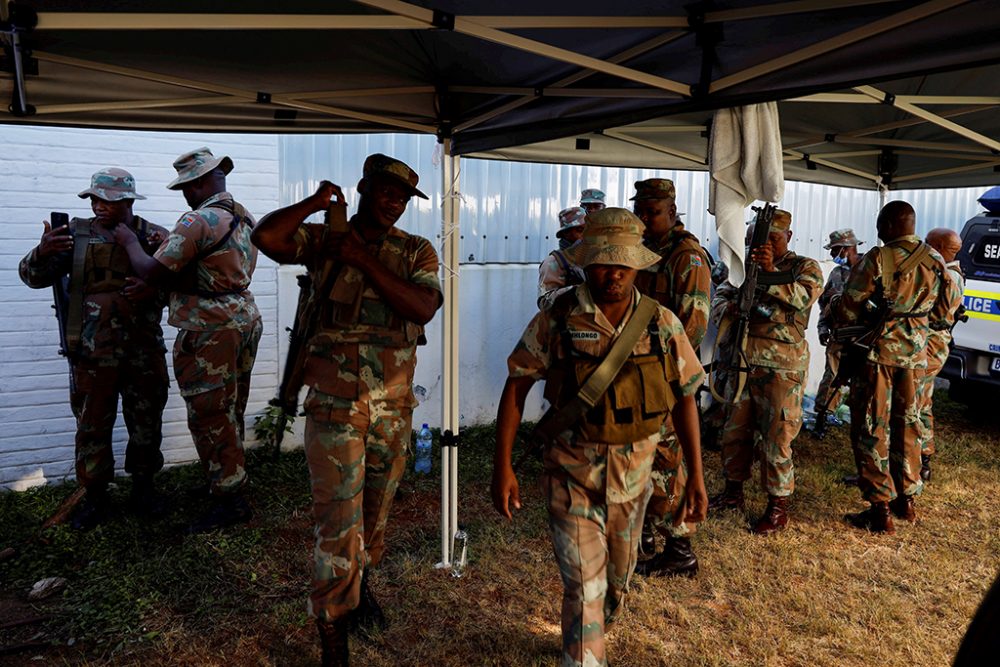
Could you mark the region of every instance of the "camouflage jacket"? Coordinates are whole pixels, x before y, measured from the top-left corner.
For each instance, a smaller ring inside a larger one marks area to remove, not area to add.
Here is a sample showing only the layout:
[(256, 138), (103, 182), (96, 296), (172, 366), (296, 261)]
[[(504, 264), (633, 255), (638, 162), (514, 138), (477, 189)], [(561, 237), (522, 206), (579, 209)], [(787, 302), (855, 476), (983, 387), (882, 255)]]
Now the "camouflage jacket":
[[(154, 256), (163, 265), (176, 274), (196, 260), (197, 285), (194, 292), (172, 290), (170, 298), (169, 323), (179, 329), (205, 331), (229, 328), (247, 330), (261, 317), (249, 287), (256, 264), (257, 250), (249, 239), (255, 220), (228, 192), (220, 192), (208, 198), (194, 210), (184, 214)], [(243, 218), (223, 245), (206, 257), (198, 259), (199, 254), (221, 241), (229, 231), (234, 219), (234, 214), (233, 210)]]
[(964, 292), (964, 277), (958, 260), (946, 264), (946, 289), (947, 293), (946, 300), (955, 306), (948, 313), (948, 327), (932, 329), (928, 336), (927, 346), (928, 370), (932, 372), (937, 372), (942, 368), (947, 359), (949, 352), (949, 344), (952, 338), (952, 329), (955, 324), (955, 317), (958, 306), (962, 304), (962, 299)]
[[(790, 283), (767, 286), (761, 293), (755, 312), (751, 314), (746, 347), (748, 362), (753, 366), (799, 371), (808, 369), (809, 349), (805, 341), (805, 334), (812, 305), (818, 300), (823, 287), (822, 271), (815, 260), (789, 252), (774, 261), (775, 272), (791, 272), (792, 278)], [(733, 322), (739, 289), (726, 282), (717, 290), (712, 311), (720, 313), (724, 321)]]
[[(399, 318), (361, 272), (350, 267), (341, 267), (327, 301), (320, 310), (320, 328), (308, 343), (308, 355), (305, 362), (304, 383), (326, 394), (350, 400), (402, 400), (415, 405), (412, 389), (412, 381), (416, 363), (416, 347), (423, 337), (423, 327)], [(367, 244), (368, 251), (379, 257), (384, 266), (413, 284), (441, 291), (438, 273), (439, 262), (436, 252), (428, 240), (393, 227), (383, 236)], [(294, 236), (297, 248), (295, 262), (305, 265), (315, 282), (327, 258), (321, 253), (324, 224), (303, 224)], [(333, 306), (350, 304), (347, 320), (328, 321)], [(406, 332), (401, 338), (399, 328)]]
[(562, 249), (556, 249), (549, 254), (539, 267), (539, 271), (537, 305), (540, 309), (551, 305), (551, 300), (555, 291), (565, 287), (579, 284), (585, 281), (584, 271), (570, 261)]
[[(927, 339), (931, 328), (949, 327), (949, 316), (958, 306), (950, 300), (949, 278), (941, 256), (931, 248), (928, 258), (894, 280), (891, 289), (894, 302), (893, 313), (868, 355), (870, 361), (886, 366), (919, 369), (927, 368)], [(833, 313), (838, 323), (846, 325), (863, 324), (871, 318), (870, 300), (879, 306), (882, 283), (882, 265), (881, 248), (873, 248), (866, 253), (852, 271), (841, 298), (834, 301)], [(918, 237), (911, 235), (895, 239), (882, 246), (893, 253), (895, 266), (900, 266), (916, 249), (921, 242)]]
[(663, 306), (671, 310), (680, 320), (693, 347), (697, 348), (704, 338), (707, 328), (710, 308), (711, 266), (706, 253), (695, 236), (685, 230), (682, 223), (677, 223), (660, 242), (646, 242), (647, 247), (661, 255), (662, 260), (655, 265), (639, 272), (635, 284), (642, 293), (653, 297)]
[[(610, 445), (582, 441), (573, 430), (561, 435), (546, 455), (547, 464), (556, 466), (576, 484), (604, 497), (608, 503), (619, 503), (634, 499), (645, 492), (649, 479), (652, 457), (661, 435), (657, 433), (639, 441)], [(569, 351), (563, 349), (564, 335), (552, 310), (543, 310), (533, 317), (508, 359), (510, 377), (529, 377), (544, 381)], [(661, 348), (665, 355), (664, 373), (674, 396), (693, 396), (704, 379), (703, 369), (676, 316), (662, 306), (658, 311), (657, 325)], [(589, 356), (603, 358), (628, 319), (615, 328), (595, 304), (586, 285), (574, 287), (578, 303), (571, 308), (563, 322), (575, 350)], [(651, 354), (653, 344), (647, 327), (631, 352), (637, 355)], [(633, 305), (639, 296), (635, 290)]]
[[(80, 333), (80, 346), (76, 354), (83, 359), (99, 361), (125, 358), (138, 349), (165, 351), (160, 323), (165, 302), (163, 295), (159, 293), (141, 301), (131, 301), (121, 293), (125, 278), (135, 276), (124, 248), (115, 242), (112, 230), (98, 224), (91, 218), (91, 235), (84, 266), (83, 305), (83, 320)], [(48, 288), (64, 276), (72, 274), (73, 252), (69, 251), (42, 260), (38, 259), (36, 246), (19, 263), (19, 274), (22, 281), (31, 288)], [(165, 237), (168, 230), (135, 216), (136, 229), (145, 250), (151, 254), (156, 248), (145, 240), (148, 233), (156, 231)], [(71, 230), (75, 233), (77, 225), (71, 220)]]
[(831, 271), (822, 294), (819, 298), (818, 303), (820, 312), (817, 324), (817, 329), (820, 336), (831, 333), (832, 323), (832, 319), (830, 311), (830, 304), (833, 297), (841, 294), (846, 284), (850, 271), (850, 266), (845, 266), (835, 265)]

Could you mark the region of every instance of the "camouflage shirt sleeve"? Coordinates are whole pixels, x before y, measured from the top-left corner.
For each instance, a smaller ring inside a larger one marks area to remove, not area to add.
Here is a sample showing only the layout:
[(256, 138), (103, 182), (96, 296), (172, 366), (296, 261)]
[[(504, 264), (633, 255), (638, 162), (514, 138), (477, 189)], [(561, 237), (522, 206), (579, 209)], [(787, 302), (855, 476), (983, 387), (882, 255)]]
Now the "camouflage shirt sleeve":
[(428, 287), (438, 292), (442, 291), (439, 275), (439, 259), (431, 243), (423, 237), (415, 237), (418, 242), (414, 253), (409, 280), (417, 285)]
[(789, 283), (776, 285), (769, 285), (765, 291), (767, 295), (788, 309), (796, 311), (808, 311), (817, 300), (823, 290), (823, 281), (822, 272), (818, 264), (815, 260), (803, 257), (792, 267), (793, 281)]
[(670, 256), (668, 262), (669, 270), (675, 278), (674, 286), (675, 294), (675, 313), (683, 324), (684, 330), (692, 346), (696, 347), (700, 345), (707, 331), (710, 308), (709, 298), (711, 286), (711, 271), (702, 251), (684, 248)]
[(552, 362), (552, 344), (551, 339), (552, 323), (546, 311), (540, 311), (530, 321), (508, 359), (508, 373), (511, 378), (530, 377), (536, 380), (543, 380), (547, 376), (548, 370)]
[(178, 272), (195, 259), (207, 239), (211, 241), (210, 231), (203, 216), (198, 211), (192, 211), (182, 215), (164, 243), (158, 248), (154, 256), (160, 263), (173, 272)]
[(31, 250), (26, 256), (21, 259), (18, 269), (20, 279), (29, 287), (38, 289), (52, 286), (58, 278), (70, 272), (72, 261), (72, 253), (66, 252), (41, 261), (37, 258), (37, 247)]
[(717, 327), (721, 324), (724, 317), (729, 306), (737, 301), (739, 292), (738, 288), (726, 281), (717, 288), (711, 304), (711, 320)]
[(664, 346), (666, 367), (666, 376), (677, 396), (693, 396), (704, 381), (704, 369), (678, 318), (668, 310), (660, 307), (660, 335)]
[(962, 281), (958, 280), (955, 273), (945, 268), (942, 272), (942, 283), (938, 298), (929, 316), (929, 324), (932, 329), (941, 330), (948, 330), (953, 326), (957, 309), (962, 302), (963, 292)]

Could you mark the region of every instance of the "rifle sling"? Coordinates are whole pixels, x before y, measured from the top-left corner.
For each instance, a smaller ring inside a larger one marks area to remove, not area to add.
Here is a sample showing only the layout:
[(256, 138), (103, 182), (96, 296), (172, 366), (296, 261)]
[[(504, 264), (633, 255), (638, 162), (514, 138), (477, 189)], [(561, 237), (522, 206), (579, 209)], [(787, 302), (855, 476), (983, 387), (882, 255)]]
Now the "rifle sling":
[(92, 232), (90, 219), (75, 218), (73, 254), (70, 278), (70, 285), (65, 337), (67, 358), (78, 352), (82, 328), (84, 292), (84, 278), (86, 258)]
[(556, 411), (550, 410), (537, 425), (532, 434), (532, 439), (549, 442), (561, 433), (569, 428), (590, 408), (594, 406), (610, 385), (629, 356), (642, 333), (657, 310), (658, 305), (654, 299), (641, 296), (631, 318), (602, 361), (586, 380), (575, 397), (564, 406)]
[(794, 282), (794, 275), (792, 271), (788, 270), (789, 271), (773, 272), (762, 271), (758, 273), (757, 279), (757, 283), (764, 286), (775, 285), (789, 284)]

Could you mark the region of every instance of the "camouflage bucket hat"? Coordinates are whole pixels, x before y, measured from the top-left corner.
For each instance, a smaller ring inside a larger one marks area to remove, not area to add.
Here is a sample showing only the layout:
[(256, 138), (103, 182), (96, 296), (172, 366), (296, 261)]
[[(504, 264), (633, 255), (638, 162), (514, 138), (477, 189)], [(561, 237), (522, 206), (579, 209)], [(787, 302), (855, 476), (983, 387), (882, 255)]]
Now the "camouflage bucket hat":
[(676, 193), (673, 181), (669, 179), (661, 179), (655, 178), (635, 182), (636, 195), (629, 200), (634, 201), (653, 199), (676, 199)]
[(773, 215), (769, 232), (782, 231), (788, 231), (791, 225), (792, 217), (790, 212), (780, 209), (776, 209)]
[(386, 176), (404, 186), (410, 194), (425, 199), (430, 198), (416, 187), (419, 181), (418, 175), (407, 165), (401, 161), (383, 154), (372, 154), (366, 158), (363, 167), (363, 177), (367, 178), (377, 175)]
[(118, 201), (128, 199), (146, 199), (146, 197), (135, 193), (135, 178), (128, 172), (119, 168), (105, 168), (93, 174), (90, 188), (78, 193), (78, 197), (83, 199), (93, 196), (106, 201)]
[(560, 224), (560, 228), (556, 233), (557, 238), (561, 238), (565, 232), (571, 229), (584, 226), (586, 222), (587, 211), (581, 207), (571, 207), (561, 211), (558, 215)]
[(581, 192), (580, 203), (583, 204), (591, 203), (604, 204), (606, 196), (604, 192), (598, 189), (585, 189)]
[(217, 168), (221, 168), (225, 174), (229, 174), (234, 166), (232, 160), (227, 156), (216, 158), (208, 147), (201, 147), (180, 156), (173, 162), (173, 166), (179, 175), (166, 187), (171, 190), (179, 190), (183, 184), (194, 180), (212, 171)]
[(857, 246), (863, 243), (857, 240), (853, 229), (849, 228), (843, 228), (829, 233), (829, 243), (822, 247), (828, 250), (835, 247)]
[(565, 252), (573, 263), (582, 268), (595, 264), (602, 264), (624, 266), (635, 269), (643, 269), (656, 263), (661, 260), (661, 256), (645, 247), (642, 242), (645, 225), (632, 212), (622, 208), (606, 208), (587, 215), (582, 240)]

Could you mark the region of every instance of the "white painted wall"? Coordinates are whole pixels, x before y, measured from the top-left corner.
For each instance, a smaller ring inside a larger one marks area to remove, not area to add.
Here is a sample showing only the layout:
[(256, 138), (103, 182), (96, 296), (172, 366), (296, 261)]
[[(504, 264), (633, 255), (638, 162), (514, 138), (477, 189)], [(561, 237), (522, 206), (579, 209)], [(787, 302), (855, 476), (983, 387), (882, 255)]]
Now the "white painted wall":
[[(0, 126), (0, 345), (0, 487), (23, 488), (72, 476), (75, 426), (68, 402), (68, 376), (66, 360), (59, 356), (57, 326), (51, 308), (51, 290), (32, 290), (21, 283), (17, 273), (18, 262), (40, 239), (42, 223), (51, 210), (67, 211), (71, 216), (90, 216), (89, 203), (75, 194), (88, 187), (92, 173), (109, 165), (125, 168), (136, 177), (138, 191), (149, 199), (135, 202), (135, 212), (169, 229), (187, 206), (180, 194), (164, 187), (175, 175), (171, 163), (181, 153), (207, 144), (216, 155), (228, 154), (236, 165), (228, 180), (229, 190), (257, 217), (277, 207), (279, 174), (277, 136), (124, 132), (83, 129)], [(251, 287), (263, 315), (264, 327), (248, 409), (248, 426), (274, 393), (277, 380), (276, 307), (277, 283), (275, 265), (262, 256)], [(172, 385), (165, 414), (163, 451), (167, 464), (183, 463), (198, 459), (187, 429), (183, 402)], [(117, 464), (122, 465), (126, 433), (120, 417), (113, 437)], [(164, 319), (164, 331), (169, 351), (176, 331)]]

